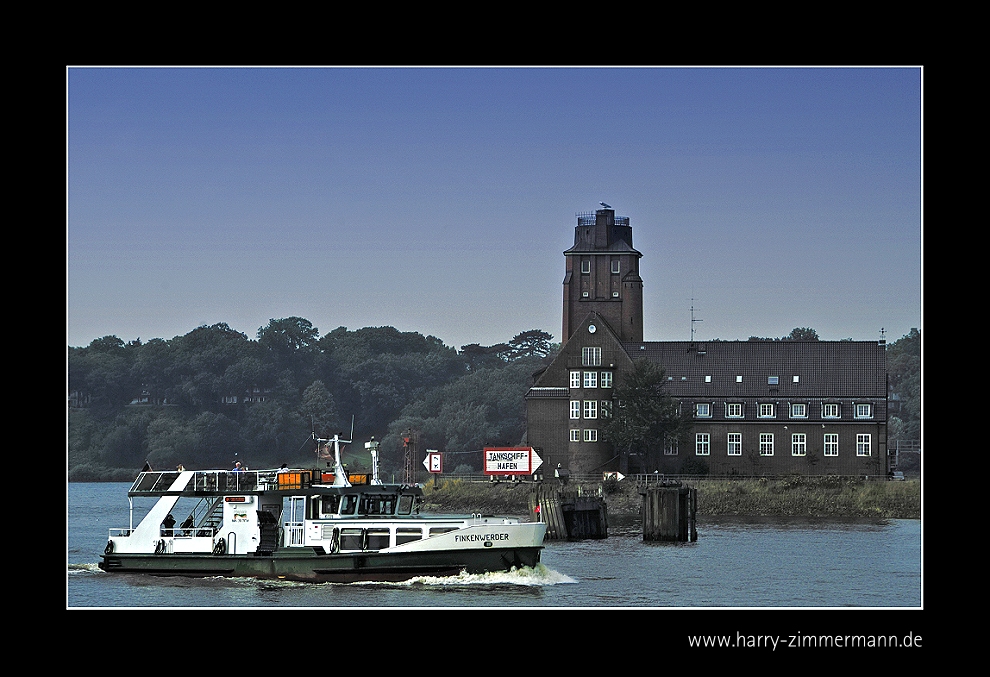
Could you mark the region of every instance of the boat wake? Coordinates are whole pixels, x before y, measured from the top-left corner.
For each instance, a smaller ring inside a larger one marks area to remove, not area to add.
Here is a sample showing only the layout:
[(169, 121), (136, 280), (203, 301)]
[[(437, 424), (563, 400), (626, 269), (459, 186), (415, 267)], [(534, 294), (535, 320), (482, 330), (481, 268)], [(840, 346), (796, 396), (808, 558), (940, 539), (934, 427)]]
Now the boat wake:
[(463, 572), (455, 576), (434, 577), (430, 576), (416, 577), (404, 582), (380, 583), (372, 582), (354, 583), (349, 585), (386, 585), (392, 587), (414, 587), (418, 586), (441, 587), (478, 586), (510, 586), (539, 587), (571, 583), (576, 583), (577, 581), (563, 574), (548, 568), (544, 564), (540, 563), (533, 567), (514, 568), (507, 572), (491, 572), (480, 574), (471, 574)]

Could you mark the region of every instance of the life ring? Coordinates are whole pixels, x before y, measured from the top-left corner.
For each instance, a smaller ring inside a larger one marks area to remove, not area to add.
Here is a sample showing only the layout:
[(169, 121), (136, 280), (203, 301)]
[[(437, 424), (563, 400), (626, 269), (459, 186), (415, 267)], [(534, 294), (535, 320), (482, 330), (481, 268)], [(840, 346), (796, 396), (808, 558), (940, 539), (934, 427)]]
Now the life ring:
[(162, 539), (157, 542), (155, 553), (158, 554), (164, 554), (166, 546), (165, 545), (165, 541)]
[(212, 553), (215, 555), (221, 555), (225, 554), (226, 550), (226, 544), (223, 538), (220, 538), (216, 543)]
[(110, 540), (107, 544), (104, 551), (106, 555), (112, 554), (114, 550), (114, 544), (112, 540)]

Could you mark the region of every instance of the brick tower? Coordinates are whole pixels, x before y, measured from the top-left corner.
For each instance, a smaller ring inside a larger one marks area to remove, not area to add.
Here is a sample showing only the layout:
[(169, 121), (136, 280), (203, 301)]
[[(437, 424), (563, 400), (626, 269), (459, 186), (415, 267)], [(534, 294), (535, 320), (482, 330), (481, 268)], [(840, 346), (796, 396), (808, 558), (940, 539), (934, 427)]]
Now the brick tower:
[(643, 255), (632, 247), (632, 231), (628, 217), (616, 217), (613, 209), (606, 207), (587, 214), (578, 214), (573, 247), (565, 251), (566, 272), (563, 284), (563, 309), (562, 342), (566, 342), (591, 312), (596, 312), (611, 326), (621, 341), (643, 341), (643, 303), (642, 280), (639, 275), (639, 259)]

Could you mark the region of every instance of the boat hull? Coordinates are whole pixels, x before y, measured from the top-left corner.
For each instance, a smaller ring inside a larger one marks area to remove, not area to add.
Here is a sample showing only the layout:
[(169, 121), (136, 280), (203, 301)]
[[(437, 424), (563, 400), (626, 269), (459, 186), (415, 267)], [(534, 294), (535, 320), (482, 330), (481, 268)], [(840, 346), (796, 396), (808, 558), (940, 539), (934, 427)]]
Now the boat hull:
[(372, 581), (399, 582), (422, 576), (450, 576), (465, 572), (471, 574), (504, 571), (525, 567), (535, 567), (540, 561), (542, 546), (506, 548), (489, 548), (439, 552), (407, 552), (403, 553), (371, 552), (323, 554), (312, 548), (283, 548), (270, 555), (150, 554), (125, 553), (104, 555), (98, 566), (107, 573), (125, 573), (164, 576), (209, 577), (245, 577), (315, 582), (351, 582)]

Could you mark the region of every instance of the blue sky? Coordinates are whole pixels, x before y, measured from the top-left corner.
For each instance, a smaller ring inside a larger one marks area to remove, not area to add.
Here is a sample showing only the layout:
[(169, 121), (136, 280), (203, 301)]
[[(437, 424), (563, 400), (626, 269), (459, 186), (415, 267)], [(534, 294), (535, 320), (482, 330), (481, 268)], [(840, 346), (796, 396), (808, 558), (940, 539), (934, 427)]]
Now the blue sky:
[(572, 245), (577, 212), (591, 212), (603, 201), (630, 218), (644, 282), (646, 340), (689, 340), (693, 298), (698, 339), (784, 336), (796, 327), (813, 327), (823, 339), (898, 339), (922, 323), (922, 240), (921, 71), (917, 68), (68, 68), (67, 81), (67, 344), (81, 347), (102, 336), (170, 339), (203, 324), (225, 323), (251, 337), (272, 318), (303, 316), (324, 334), (338, 327), (389, 326), (436, 336), (449, 346), (502, 343), (525, 329), (544, 329), (560, 340), (564, 251)]

